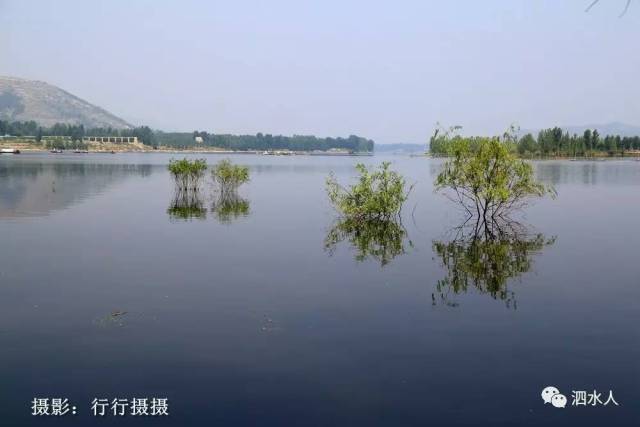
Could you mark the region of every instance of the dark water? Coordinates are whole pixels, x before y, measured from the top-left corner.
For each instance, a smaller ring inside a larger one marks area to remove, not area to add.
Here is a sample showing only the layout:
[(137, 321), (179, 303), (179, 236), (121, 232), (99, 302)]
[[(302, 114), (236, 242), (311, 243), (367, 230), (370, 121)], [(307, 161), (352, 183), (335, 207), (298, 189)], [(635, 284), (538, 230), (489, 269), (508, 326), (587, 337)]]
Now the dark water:
[[(336, 216), (324, 194), (324, 180), (331, 170), (343, 181), (354, 175), (354, 158), (235, 156), (234, 161), (250, 165), (252, 181), (239, 191), (244, 207), (219, 214), (207, 189), (200, 214), (187, 220), (171, 211), (172, 185), (165, 166), (171, 156), (161, 154), (122, 155), (25, 155), (0, 157), (0, 425), (346, 426), (547, 425), (637, 425), (640, 419), (640, 161), (535, 163), (539, 178), (556, 186), (558, 199), (537, 201), (519, 220), (526, 225), (526, 237), (490, 246), (469, 247), (451, 231), (463, 218), (454, 205), (433, 191), (432, 184), (440, 162), (423, 158), (388, 157), (396, 168), (417, 184), (403, 212), (403, 226), (378, 246), (374, 229), (370, 234), (341, 229), (331, 237)], [(89, 415), (92, 398), (169, 397), (169, 418), (108, 417), (99, 420)], [(38, 418), (30, 416), (33, 397), (65, 397), (78, 407), (76, 416)], [(595, 390), (606, 398), (610, 389), (620, 406), (571, 407), (571, 390)], [(557, 386), (570, 402), (563, 410), (543, 404), (539, 393), (547, 385)], [(207, 155), (210, 165), (221, 158)], [(364, 158), (374, 164), (385, 158)]]

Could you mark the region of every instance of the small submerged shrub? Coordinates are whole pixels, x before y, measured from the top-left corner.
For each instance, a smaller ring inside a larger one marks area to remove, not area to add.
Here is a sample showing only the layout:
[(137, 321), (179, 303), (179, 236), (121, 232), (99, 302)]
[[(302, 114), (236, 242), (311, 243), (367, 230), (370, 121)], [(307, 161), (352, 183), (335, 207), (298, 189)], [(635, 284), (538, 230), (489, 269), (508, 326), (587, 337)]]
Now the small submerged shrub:
[(249, 181), (249, 167), (240, 165), (235, 165), (228, 159), (224, 159), (217, 163), (212, 169), (211, 174), (214, 181), (218, 186), (222, 194), (223, 193), (234, 193), (243, 184)]
[(332, 173), (326, 180), (326, 189), (330, 200), (341, 216), (328, 233), (325, 239), (325, 248), (331, 255), (335, 252), (337, 244), (347, 240), (356, 252), (355, 259), (360, 261), (370, 258), (378, 260), (382, 268), (397, 256), (405, 253), (404, 241), (407, 237), (407, 233), (401, 222), (401, 209), (412, 187), (407, 192), (404, 178), (397, 172), (390, 170), (390, 162), (383, 162), (377, 169), (369, 170), (364, 164), (357, 164), (356, 168), (360, 175), (356, 183), (346, 188), (339, 184)]
[(173, 178), (178, 190), (195, 190), (200, 188), (207, 166), (205, 159), (200, 159), (190, 160), (185, 158), (181, 160), (171, 160), (169, 164), (168, 169)]
[(189, 160), (185, 158), (181, 160), (171, 160), (169, 164), (168, 169), (175, 183), (175, 190), (174, 195), (167, 212), (172, 219), (179, 219), (184, 220), (196, 218), (203, 219), (206, 217), (206, 210), (203, 203), (200, 189), (207, 167), (205, 159), (201, 159)]
[(407, 200), (411, 187), (405, 192), (405, 179), (397, 172), (390, 170), (390, 162), (384, 162), (375, 170), (370, 170), (363, 164), (357, 164), (356, 168), (360, 175), (356, 183), (346, 188), (338, 183), (333, 173), (326, 179), (326, 190), (333, 205), (344, 217), (354, 221), (366, 221), (375, 219), (386, 220), (399, 217), (403, 203)]
[(214, 201), (212, 206), (212, 210), (219, 222), (226, 223), (230, 223), (231, 221), (240, 217), (248, 216), (250, 211), (250, 205), (249, 201), (239, 196), (238, 191), (239, 187), (249, 181), (249, 167), (240, 165), (235, 165), (228, 159), (224, 159), (219, 162), (212, 168), (211, 175), (216, 187), (217, 192), (214, 196)]

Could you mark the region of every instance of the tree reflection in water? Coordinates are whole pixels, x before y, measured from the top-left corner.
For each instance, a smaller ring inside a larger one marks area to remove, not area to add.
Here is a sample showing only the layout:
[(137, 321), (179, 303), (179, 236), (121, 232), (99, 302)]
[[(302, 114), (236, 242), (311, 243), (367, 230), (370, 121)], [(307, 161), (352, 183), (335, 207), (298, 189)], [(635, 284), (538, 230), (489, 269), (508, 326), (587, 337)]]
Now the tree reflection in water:
[(238, 218), (248, 216), (250, 213), (250, 204), (248, 200), (241, 197), (234, 191), (232, 192), (220, 192), (214, 201), (211, 209), (218, 221), (227, 224)]
[[(167, 211), (171, 220), (187, 220), (198, 219), (203, 220), (207, 218), (207, 209), (205, 206), (204, 198), (199, 190), (183, 190), (176, 188), (175, 192)], [(250, 215), (250, 201), (241, 197), (235, 192), (230, 193), (226, 192), (214, 195), (214, 200), (211, 206), (211, 212), (219, 222), (227, 224), (238, 218)]]
[[(346, 239), (356, 251), (355, 260), (360, 261), (370, 258), (379, 261), (382, 268), (397, 256), (405, 253), (405, 239), (407, 239), (407, 233), (401, 222), (393, 220), (377, 219), (364, 220), (342, 219), (335, 223), (325, 238), (325, 248), (332, 256), (338, 244)], [(408, 244), (412, 247), (412, 242), (408, 239)]]
[(190, 190), (176, 188), (173, 198), (167, 210), (168, 213), (171, 220), (180, 220), (205, 219), (207, 214), (200, 191), (196, 189), (188, 189)]
[(437, 282), (436, 291), (431, 295), (434, 306), (438, 301), (449, 306), (460, 305), (453, 299), (456, 294), (465, 293), (470, 289), (474, 289), (481, 293), (503, 301), (507, 307), (517, 309), (515, 293), (508, 288), (508, 281), (531, 270), (533, 264), (532, 257), (556, 241), (554, 237), (548, 239), (540, 233), (532, 233), (522, 224), (510, 220), (501, 222), (493, 221), (478, 221), (471, 225), (466, 223), (452, 231), (454, 237), (449, 241), (433, 241), (433, 249), (446, 271), (446, 276)]

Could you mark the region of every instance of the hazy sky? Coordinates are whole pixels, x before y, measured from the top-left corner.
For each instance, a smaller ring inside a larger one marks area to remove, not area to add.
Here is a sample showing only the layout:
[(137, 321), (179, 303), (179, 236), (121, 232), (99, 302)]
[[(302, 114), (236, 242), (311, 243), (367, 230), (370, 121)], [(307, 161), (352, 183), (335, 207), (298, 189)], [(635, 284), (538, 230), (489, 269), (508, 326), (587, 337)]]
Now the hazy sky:
[(583, 12), (591, 0), (350, 1), (346, 0), (182, 1), (64, 1), (0, 0), (0, 74), (47, 81), (137, 124), (147, 124), (163, 130), (206, 130), (223, 133), (315, 134), (321, 136), (361, 135), (382, 142), (425, 142), (437, 122), (463, 125), (467, 133), (498, 133), (514, 121), (524, 128), (622, 121), (640, 125), (640, 1), (634, 1), (625, 17), (617, 18), (627, 0), (603, 0), (588, 13)]

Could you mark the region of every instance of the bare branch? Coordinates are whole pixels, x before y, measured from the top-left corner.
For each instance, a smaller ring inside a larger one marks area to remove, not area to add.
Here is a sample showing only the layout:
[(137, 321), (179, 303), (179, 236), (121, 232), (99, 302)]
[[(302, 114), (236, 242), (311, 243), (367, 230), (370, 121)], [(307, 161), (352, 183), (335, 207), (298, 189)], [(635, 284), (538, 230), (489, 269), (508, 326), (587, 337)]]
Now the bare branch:
[[(619, 16), (619, 17), (623, 17), (627, 12), (630, 6), (632, 0), (627, 0), (623, 11), (622, 12)], [(585, 10), (585, 12), (589, 12), (592, 7), (598, 3), (599, 3), (599, 0), (594, 0)]]
[(585, 10), (585, 12), (589, 12), (589, 11), (593, 6), (599, 2), (599, 0), (594, 0)]
[(624, 16), (627, 12), (631, 3), (631, 0), (627, 0), (625, 7), (623, 11), (619, 16), (620, 17)]

